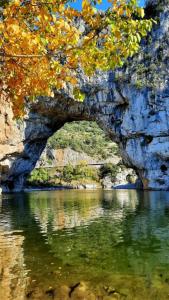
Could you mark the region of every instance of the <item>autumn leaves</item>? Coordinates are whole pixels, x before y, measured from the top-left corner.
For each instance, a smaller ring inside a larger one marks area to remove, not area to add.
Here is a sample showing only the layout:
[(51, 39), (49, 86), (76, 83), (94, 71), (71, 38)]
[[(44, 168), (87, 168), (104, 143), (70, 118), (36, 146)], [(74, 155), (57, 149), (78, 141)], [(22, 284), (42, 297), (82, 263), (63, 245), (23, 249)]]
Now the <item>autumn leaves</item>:
[(128, 1), (120, 0), (116, 0), (110, 1), (111, 6), (107, 12), (99, 12), (94, 5), (102, 1), (96, 1), (82, 0), (82, 11), (77, 11), (70, 7), (66, 0), (40, 0), (27, 0), (23, 1), (19, 0), (14, 0), (9, 2), (3, 10), (2, 16), (0, 20), (0, 54), (1, 60), (0, 69), (1, 93), (5, 93), (13, 104), (13, 109), (16, 116), (22, 115), (24, 111), (24, 100), (26, 96), (29, 101), (40, 95), (53, 96), (53, 88), (60, 89), (64, 88), (65, 84), (70, 84), (74, 86), (74, 92), (75, 98), (82, 100), (83, 98), (78, 88), (77, 70), (81, 67), (88, 76), (92, 76), (97, 69), (108, 70), (122, 65), (128, 56), (132, 56), (139, 48), (139, 44), (141, 37), (146, 35), (147, 31), (151, 29), (152, 21), (143, 19), (144, 15), (144, 10), (138, 6), (135, 0)]

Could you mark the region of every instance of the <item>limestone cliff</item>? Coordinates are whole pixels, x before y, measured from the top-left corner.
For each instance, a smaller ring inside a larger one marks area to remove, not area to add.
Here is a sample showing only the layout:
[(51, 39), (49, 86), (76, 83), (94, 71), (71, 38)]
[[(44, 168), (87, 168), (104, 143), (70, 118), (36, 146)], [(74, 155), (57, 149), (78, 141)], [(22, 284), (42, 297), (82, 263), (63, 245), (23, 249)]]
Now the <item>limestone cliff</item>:
[(92, 157), (88, 155), (84, 152), (78, 152), (74, 150), (69, 147), (62, 149), (51, 149), (47, 147), (46, 147), (41, 156), (39, 161), (37, 162), (36, 167), (61, 167), (65, 166), (69, 164), (76, 165), (80, 164), (83, 161), (87, 163), (89, 165), (94, 165), (99, 168), (102, 164), (109, 163), (116, 164), (120, 162), (120, 157), (114, 154), (106, 159), (102, 159), (102, 160), (97, 157)]
[[(45, 98), (41, 97), (29, 107), (29, 112), (21, 127), (16, 123), (14, 126), (12, 119), (7, 122), (11, 112), (7, 112), (1, 111), (1, 126), (3, 141), (0, 147), (1, 163), (9, 167), (2, 180), (4, 190), (21, 190), (26, 176), (34, 167), (41, 153), (45, 147), (48, 138), (56, 131), (63, 126), (65, 122), (70, 122), (76, 120), (95, 120), (103, 130), (107, 132), (112, 140), (118, 143), (120, 147), (122, 157), (126, 165), (135, 169), (145, 189), (158, 189), (165, 190), (169, 189), (169, 75), (169, 0), (160, 0), (158, 1), (149, 1), (146, 10), (147, 16), (153, 17), (157, 17), (157, 22), (152, 31), (142, 43), (140, 51), (138, 55), (128, 61), (123, 69), (115, 72), (104, 73), (98, 72), (95, 77), (89, 79), (82, 73), (79, 74), (81, 89), (86, 95), (84, 103), (79, 103), (74, 101), (71, 95), (71, 89), (68, 89), (67, 93), (55, 91), (55, 98)], [(7, 138), (6, 133), (9, 129)], [(3, 155), (4, 148), (6, 149)]]

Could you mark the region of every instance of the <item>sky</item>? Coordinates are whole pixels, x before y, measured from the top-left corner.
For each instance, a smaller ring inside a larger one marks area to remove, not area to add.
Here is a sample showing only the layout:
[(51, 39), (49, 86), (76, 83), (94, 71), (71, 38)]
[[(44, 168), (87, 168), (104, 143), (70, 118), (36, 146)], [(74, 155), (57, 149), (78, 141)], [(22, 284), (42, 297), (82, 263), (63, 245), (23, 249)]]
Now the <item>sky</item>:
[[(107, 0), (103, 0), (101, 5), (98, 6), (98, 8), (104, 10), (108, 8), (109, 6), (109, 4)], [(81, 0), (77, 0), (76, 3), (74, 3), (71, 5), (75, 8), (80, 10), (81, 8)], [(144, 6), (145, 0), (139, 0), (140, 6)]]

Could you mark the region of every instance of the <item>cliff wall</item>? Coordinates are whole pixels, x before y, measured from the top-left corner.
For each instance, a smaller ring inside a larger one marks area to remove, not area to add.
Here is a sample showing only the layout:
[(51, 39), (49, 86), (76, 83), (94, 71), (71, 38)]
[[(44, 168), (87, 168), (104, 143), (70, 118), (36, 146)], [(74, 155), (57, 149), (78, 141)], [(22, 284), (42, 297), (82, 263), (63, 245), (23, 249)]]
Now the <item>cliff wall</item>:
[(85, 94), (85, 101), (82, 103), (75, 102), (71, 93), (71, 89), (64, 93), (55, 91), (53, 98), (40, 97), (36, 102), (29, 106), (27, 115), (21, 125), (11, 119), (11, 107), (8, 112), (2, 107), (0, 116), (2, 137), (0, 148), (0, 165), (6, 168), (2, 176), (2, 185), (4, 190), (9, 191), (18, 191), (22, 189), (26, 177), (34, 167), (46, 145), (47, 139), (67, 122), (83, 120), (96, 121), (103, 130), (109, 135), (111, 139), (119, 144), (121, 155), (125, 164), (135, 170), (141, 181), (144, 189), (169, 190), (169, 184), (169, 67), (169, 0), (149, 1), (146, 10), (147, 16), (153, 16), (157, 18), (157, 22), (152, 31), (142, 43), (139, 54), (128, 61), (123, 69), (107, 73), (98, 72), (93, 78), (89, 79), (83, 73), (79, 74), (80, 78), (81, 89)]

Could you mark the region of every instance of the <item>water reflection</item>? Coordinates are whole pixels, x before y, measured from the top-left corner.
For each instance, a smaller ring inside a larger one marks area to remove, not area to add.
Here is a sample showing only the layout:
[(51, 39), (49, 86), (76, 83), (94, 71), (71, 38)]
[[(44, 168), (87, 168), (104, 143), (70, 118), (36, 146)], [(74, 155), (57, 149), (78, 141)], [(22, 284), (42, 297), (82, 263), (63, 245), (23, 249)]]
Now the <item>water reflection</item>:
[[(114, 210), (112, 217), (122, 219), (125, 215), (125, 209), (135, 210), (138, 202), (137, 195), (135, 192), (131, 191), (126, 192), (121, 190), (122, 191), (114, 191), (114, 194), (110, 191), (104, 192), (88, 192), (76, 191), (78, 192), (65, 191), (57, 192), (57, 200), (57, 202), (55, 198), (56, 194), (54, 193), (49, 196), (48, 192), (40, 193), (35, 193), (32, 201), (30, 201), (30, 208), (37, 222), (39, 222), (41, 228), (43, 232), (48, 232), (48, 226), (50, 223), (50, 229), (54, 230), (65, 229), (69, 229), (80, 226), (86, 226), (95, 220), (104, 216), (106, 208), (108, 213), (110, 208)], [(109, 212), (112, 214), (112, 211)]]
[(88, 225), (93, 219), (103, 216), (103, 209), (100, 204), (101, 200), (101, 196), (100, 193), (93, 193), (93, 196), (91, 193), (83, 192), (79, 193), (62, 191), (63, 192), (58, 191), (57, 196), (57, 202), (55, 197), (56, 195), (55, 193), (51, 194), (49, 198), (48, 195), (45, 191), (39, 198), (39, 193), (34, 195), (34, 200), (30, 202), (30, 208), (35, 218), (39, 223), (41, 228), (43, 232), (48, 232), (48, 226), (54, 231), (65, 229), (69, 229), (80, 226)]
[(2, 200), (0, 203), (0, 300), (14, 300), (12, 299), (20, 300), (25, 299), (25, 294), (27, 283), (27, 273), (25, 269), (24, 259), (23, 246), (24, 236), (20, 235), (20, 231), (13, 231), (12, 229), (10, 216), (6, 212), (3, 215), (2, 204)]
[[(61, 191), (39, 192), (4, 196), (0, 203), (0, 299), (5, 300), (40, 299), (49, 299), (48, 288), (54, 286), (56, 290), (63, 286), (71, 286), (75, 283), (82, 281), (88, 282), (93, 294), (92, 299), (100, 294), (106, 296), (106, 291), (103, 287), (113, 285), (119, 292), (120, 300), (125, 293), (127, 299), (167, 299), (169, 291), (169, 194), (165, 192), (145, 192), (116, 190), (114, 191)], [(69, 292), (65, 298), (69, 299)], [(71, 294), (71, 299), (81, 299), (74, 298)], [(65, 299), (61, 296), (61, 300)]]

